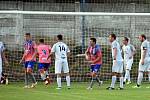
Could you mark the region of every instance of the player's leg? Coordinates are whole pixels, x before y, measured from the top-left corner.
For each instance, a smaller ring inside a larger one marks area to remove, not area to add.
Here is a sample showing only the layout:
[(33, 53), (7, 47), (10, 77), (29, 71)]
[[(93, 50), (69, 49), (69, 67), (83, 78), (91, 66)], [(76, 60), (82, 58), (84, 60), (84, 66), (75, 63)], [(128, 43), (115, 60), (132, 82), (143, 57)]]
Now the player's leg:
[(103, 83), (102, 80), (101, 82), (98, 74), (100, 71), (101, 65), (99, 64), (98, 63), (95, 67), (95, 74), (96, 74), (95, 78), (99, 85), (99, 86)]
[(147, 71), (149, 82), (150, 84), (150, 60), (149, 63), (147, 65), (146, 71)]
[(25, 62), (24, 65), (25, 78), (25, 84), (24, 88), (29, 88), (29, 76), (27, 72), (27, 68), (28, 62)]
[(2, 71), (2, 61), (0, 61), (0, 81), (1, 83)]
[(130, 69), (127, 69), (127, 81), (128, 79), (127, 84), (131, 84), (130, 71)]
[(66, 80), (68, 89), (70, 89), (70, 79), (69, 68), (67, 60), (63, 61), (63, 70), (66, 75)]
[(57, 73), (57, 82), (58, 88), (55, 89), (61, 89), (62, 85), (61, 87), (61, 74)]
[(38, 69), (40, 73), (41, 78), (44, 82), (46, 79), (46, 75), (44, 69), (44, 64), (43, 63), (39, 63), (38, 65)]
[(130, 76), (130, 71), (131, 70), (127, 69), (125, 71), (124, 84), (126, 83), (126, 80), (128, 80), (127, 84), (130, 84), (131, 83)]
[(118, 73), (118, 75), (120, 82), (120, 87), (118, 89), (122, 90), (124, 88), (123, 83), (123, 77), (122, 73)]
[(112, 70), (112, 80), (111, 85), (106, 89), (111, 90), (113, 90), (115, 88), (115, 84), (117, 76), (117, 73), (119, 69), (118, 65), (116, 61), (113, 61)]
[(149, 82), (150, 84), (150, 71), (148, 71), (148, 76)]
[(50, 63), (45, 63), (44, 69), (46, 76), (49, 76), (49, 72), (48, 72), (50, 65)]
[(128, 71), (129, 73), (127, 66), (127, 61), (125, 61), (124, 64), (124, 68), (125, 72), (124, 81), (123, 83), (125, 84), (128, 78)]
[(55, 89), (61, 89), (62, 85), (61, 87), (61, 73), (62, 65), (62, 61), (55, 61), (55, 73), (57, 76), (57, 83), (58, 87)]
[(96, 80), (98, 83), (100, 87), (103, 83), (103, 81), (101, 81), (99, 76), (100, 75), (96, 74)]
[(50, 63), (45, 63), (44, 66), (44, 70), (46, 78), (45, 84), (47, 85), (50, 84), (51, 81), (50, 80), (49, 72), (48, 72), (50, 65)]
[[(149, 83), (150, 85), (150, 64), (149, 62), (146, 70), (148, 75)], [(148, 88), (150, 88), (150, 86), (145, 87)]]
[(95, 80), (98, 82), (99, 86), (102, 84), (102, 81), (100, 81), (98, 74), (99, 71), (101, 66), (100, 64), (95, 64), (97, 65), (92, 65), (91, 68), (91, 82), (89, 88), (89, 89), (93, 87), (94, 83), (94, 79)]
[(141, 83), (143, 78), (143, 74), (145, 70), (145, 63), (143, 66), (140, 62), (139, 65), (139, 69), (138, 74), (137, 85), (132, 87), (135, 88), (140, 88)]
[(32, 83), (31, 88), (35, 87), (37, 84), (36, 80), (33, 74), (33, 70), (34, 64), (35, 62), (30, 61), (28, 64), (27, 68), (27, 72), (30, 78), (32, 79)]
[(119, 89), (122, 90), (124, 88), (123, 85), (123, 73), (122, 75), (123, 71), (123, 62), (122, 61), (118, 61), (118, 68), (119, 66), (118, 74), (119, 72), (118, 76), (119, 74), (120, 85)]
[(143, 71), (139, 71), (138, 73), (137, 86), (138, 87), (140, 87), (143, 77)]
[(127, 77), (128, 75), (127, 80), (128, 80), (127, 84), (131, 84), (131, 82), (130, 73), (133, 62), (133, 59), (132, 59), (128, 62), (127, 67)]
[(110, 90), (114, 90), (115, 86), (116, 79), (117, 77), (117, 73), (116, 72), (112, 72), (112, 78), (111, 85), (107, 88), (106, 89)]
[(124, 79), (124, 83), (125, 85), (127, 78), (128, 80), (129, 74), (129, 70), (127, 69), (125, 69), (125, 74)]
[(71, 87), (70, 82), (70, 76), (69, 71), (67, 74), (66, 72), (66, 76), (67, 88), (70, 89), (71, 88), (70, 85)]
[(92, 87), (94, 83), (94, 74), (95, 76), (94, 69), (94, 65), (91, 65), (90, 69), (90, 73), (91, 79), (90, 83), (87, 89), (90, 89), (88, 90), (92, 89)]

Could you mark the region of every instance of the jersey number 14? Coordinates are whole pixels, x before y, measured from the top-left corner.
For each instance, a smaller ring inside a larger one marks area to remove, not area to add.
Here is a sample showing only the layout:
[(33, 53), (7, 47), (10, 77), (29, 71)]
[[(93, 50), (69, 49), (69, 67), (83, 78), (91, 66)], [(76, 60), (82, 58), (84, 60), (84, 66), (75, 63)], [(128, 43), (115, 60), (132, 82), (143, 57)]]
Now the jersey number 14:
[(59, 45), (60, 51), (61, 53), (61, 51), (65, 51), (65, 49), (64, 45)]

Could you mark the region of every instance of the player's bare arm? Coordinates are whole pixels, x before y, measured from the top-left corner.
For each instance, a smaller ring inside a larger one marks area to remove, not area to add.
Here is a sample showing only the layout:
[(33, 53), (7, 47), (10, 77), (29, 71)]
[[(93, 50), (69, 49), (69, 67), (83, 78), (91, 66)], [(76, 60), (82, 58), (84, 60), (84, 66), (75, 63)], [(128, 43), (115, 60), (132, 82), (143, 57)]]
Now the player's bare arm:
[(144, 60), (146, 55), (147, 49), (143, 49), (143, 52), (141, 58), (141, 64), (143, 65), (144, 64)]
[(23, 62), (26, 56), (26, 53), (24, 52), (23, 56), (19, 63), (20, 64)]
[(116, 60), (117, 52), (117, 48), (114, 48), (113, 51), (114, 55), (113, 60)]
[(52, 57), (53, 54), (54, 56), (54, 52), (51, 52), (48, 57), (47, 60), (51, 57)]

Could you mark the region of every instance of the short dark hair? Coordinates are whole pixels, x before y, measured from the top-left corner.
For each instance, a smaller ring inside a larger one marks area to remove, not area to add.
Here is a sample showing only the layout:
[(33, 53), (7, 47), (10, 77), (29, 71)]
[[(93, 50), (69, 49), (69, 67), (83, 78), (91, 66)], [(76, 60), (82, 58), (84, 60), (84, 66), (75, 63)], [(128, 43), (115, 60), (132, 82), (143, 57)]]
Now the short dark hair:
[(30, 36), (32, 34), (28, 33), (26, 33), (24, 34)]
[(63, 36), (60, 34), (58, 35), (57, 36), (58, 40), (63, 40)]
[(124, 40), (128, 42), (130, 40), (126, 37), (124, 37)]
[(91, 41), (92, 39), (93, 43), (94, 41), (96, 45), (96, 38), (90, 38)]
[(111, 33), (110, 36), (114, 38), (116, 41), (116, 35), (113, 33)]
[(41, 43), (44, 43), (44, 39), (39, 39), (40, 44)]
[(146, 35), (142, 34), (140, 36), (144, 38), (145, 39), (146, 39)]

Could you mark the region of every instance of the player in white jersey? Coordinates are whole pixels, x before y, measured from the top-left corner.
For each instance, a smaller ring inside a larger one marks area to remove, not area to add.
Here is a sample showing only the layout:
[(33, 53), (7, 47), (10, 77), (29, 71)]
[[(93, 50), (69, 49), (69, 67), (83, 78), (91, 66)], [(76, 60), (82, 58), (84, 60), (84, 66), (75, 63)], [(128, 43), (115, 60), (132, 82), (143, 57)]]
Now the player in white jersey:
[[(135, 53), (135, 49), (133, 45), (129, 44), (129, 39), (126, 37), (124, 37), (122, 51), (123, 49), (124, 59), (124, 66), (125, 72), (124, 83), (125, 85), (125, 83), (127, 84), (131, 84), (130, 76), (130, 72), (133, 62), (133, 57)], [(126, 80), (128, 80), (127, 83)]]
[(139, 62), (139, 68), (138, 72), (139, 70), (138, 75), (137, 85), (132, 88), (140, 88), (141, 83), (143, 78), (143, 73), (146, 72), (148, 73), (149, 80), (150, 82), (150, 42), (147, 40), (145, 35), (143, 34), (139, 36), (139, 40), (142, 42), (141, 47), (141, 58)]
[(63, 71), (66, 75), (67, 86), (69, 90), (70, 88), (70, 79), (69, 70), (67, 58), (68, 53), (70, 53), (70, 51), (68, 47), (62, 40), (63, 40), (63, 36), (61, 35), (57, 35), (57, 40), (58, 42), (54, 44), (51, 50), (50, 56), (51, 55), (54, 53), (55, 53), (55, 74), (57, 74), (57, 82), (58, 88), (55, 89), (61, 89), (62, 85), (61, 87), (61, 75), (62, 69)]
[(8, 62), (6, 58), (4, 50), (5, 50), (5, 48), (2, 41), (1, 43), (0, 41), (0, 82), (1, 84), (2, 72), (2, 60), (4, 60), (6, 65), (8, 65)]
[(112, 54), (113, 61), (112, 70), (112, 81), (110, 87), (106, 88), (109, 90), (114, 90), (115, 88), (115, 84), (117, 76), (120, 78), (120, 87), (118, 89), (122, 90), (123, 88), (123, 74), (122, 76), (123, 70), (123, 60), (121, 52), (121, 48), (120, 45), (116, 39), (116, 35), (114, 34), (110, 34), (109, 37), (109, 41), (111, 42)]

